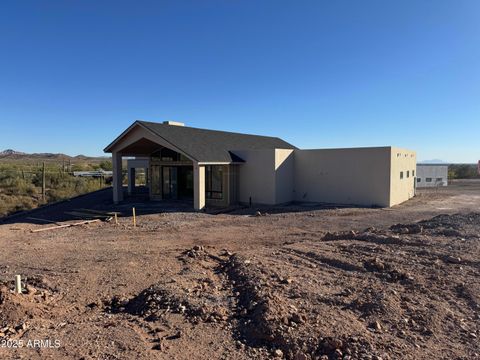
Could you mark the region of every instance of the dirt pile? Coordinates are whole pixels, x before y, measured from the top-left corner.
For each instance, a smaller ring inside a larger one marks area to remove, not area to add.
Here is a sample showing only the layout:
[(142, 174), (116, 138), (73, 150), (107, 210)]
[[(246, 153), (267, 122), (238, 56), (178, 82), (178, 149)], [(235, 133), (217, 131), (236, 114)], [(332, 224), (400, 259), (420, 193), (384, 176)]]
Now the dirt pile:
[(422, 233), (430, 235), (448, 236), (469, 238), (470, 237), (478, 237), (478, 225), (480, 222), (480, 213), (466, 213), (468, 214), (439, 215), (429, 219), (420, 221), (414, 224), (395, 224), (389, 228), (393, 232), (403, 234), (418, 234)]
[(116, 297), (113, 298), (110, 307), (112, 312), (124, 312), (143, 317), (148, 321), (156, 321), (160, 319), (168, 313), (181, 314), (193, 323), (197, 323), (201, 321), (210, 322), (224, 321), (228, 319), (227, 312), (224, 307), (215, 304), (209, 296), (200, 296), (192, 295), (178, 288), (174, 282), (170, 283), (155, 284), (144, 290), (140, 294), (129, 300)]
[(309, 284), (300, 283), (275, 271), (275, 267), (267, 266), (256, 257), (251, 260), (242, 256), (233, 256), (226, 266), (226, 270), (234, 286), (238, 300), (237, 306), (238, 312), (237, 336), (247, 345), (254, 348), (263, 347), (269, 350), (272, 355), (292, 359), (302, 359), (373, 358), (375, 352), (370, 343), (361, 337), (342, 334), (327, 336), (332, 331), (324, 332), (318, 326), (320, 313), (314, 310), (311, 304), (299, 300), (307, 295), (304, 286)]
[(177, 259), (185, 265), (180, 276), (172, 277), (169, 281), (153, 284), (133, 298), (128, 299), (115, 296), (106, 308), (113, 312), (123, 312), (143, 317), (148, 321), (156, 321), (162, 318), (168, 313), (181, 314), (191, 323), (206, 322), (212, 323), (226, 321), (229, 317), (229, 302), (220, 268), (223, 262), (221, 258), (211, 254), (200, 245), (184, 251)]
[[(251, 358), (280, 357), (291, 359), (382, 359), (403, 358), (404, 353), (415, 353), (417, 357), (438, 356), (458, 357), (463, 352), (474, 358), (479, 352), (477, 338), (479, 331), (479, 263), (475, 255), (479, 250), (477, 214), (442, 216), (418, 223), (395, 225), (385, 230), (369, 228), (364, 231), (353, 231), (328, 233), (320, 239), (287, 244), (271, 250), (265, 248), (256, 251), (233, 254), (226, 250), (220, 251), (197, 245), (180, 253), (177, 258), (182, 268), (171, 280), (152, 285), (134, 297), (113, 304), (113, 309), (142, 317), (148, 321), (165, 321), (167, 314), (177, 314), (194, 326), (201, 324), (222, 325)], [(453, 229), (468, 237), (470, 241), (445, 234), (445, 229)], [(452, 341), (463, 350), (450, 346)]]
[(49, 304), (55, 302), (58, 297), (58, 290), (51, 287), (47, 280), (40, 276), (34, 276), (27, 279), (28, 281), (23, 283), (23, 294), (17, 294), (13, 292), (14, 285), (13, 281), (0, 283), (0, 338), (8, 339), (21, 337), (30, 325), (31, 320), (43, 316), (46, 312)]

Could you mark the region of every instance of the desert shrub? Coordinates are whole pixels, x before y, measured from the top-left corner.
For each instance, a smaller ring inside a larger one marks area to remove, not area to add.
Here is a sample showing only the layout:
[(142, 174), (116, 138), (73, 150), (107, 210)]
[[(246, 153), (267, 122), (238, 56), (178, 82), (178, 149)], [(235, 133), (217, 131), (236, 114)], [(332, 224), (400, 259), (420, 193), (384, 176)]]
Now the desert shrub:
[(0, 217), (5, 216), (16, 211), (27, 210), (34, 208), (39, 204), (36, 199), (32, 197), (28, 196), (16, 195), (12, 195), (0, 194)]
[[(15, 211), (33, 209), (44, 202), (41, 198), (42, 172), (39, 168), (23, 172), (19, 169), (13, 168), (0, 167), (0, 216), (4, 216)], [(46, 174), (46, 202), (52, 202), (67, 199), (82, 194), (94, 191), (106, 186), (99, 179), (74, 177), (70, 174), (62, 172), (56, 168), (55, 169), (49, 168)]]
[(11, 173), (3, 173), (0, 177), (0, 187), (3, 193), (13, 195), (27, 195), (31, 196), (35, 194), (35, 186), (29, 181), (22, 178)]
[(89, 171), (94, 170), (94, 166), (90, 164), (84, 163), (79, 163), (72, 165), (71, 170), (72, 171)]
[(113, 166), (111, 161), (107, 160), (106, 161), (102, 161), (100, 164), (100, 168), (106, 171), (111, 171), (113, 170)]
[(48, 200), (49, 202), (62, 200), (66, 199), (82, 194), (90, 192), (95, 191), (101, 188), (100, 180), (96, 179), (66, 176), (62, 179), (52, 181), (57, 185), (51, 187), (47, 193)]

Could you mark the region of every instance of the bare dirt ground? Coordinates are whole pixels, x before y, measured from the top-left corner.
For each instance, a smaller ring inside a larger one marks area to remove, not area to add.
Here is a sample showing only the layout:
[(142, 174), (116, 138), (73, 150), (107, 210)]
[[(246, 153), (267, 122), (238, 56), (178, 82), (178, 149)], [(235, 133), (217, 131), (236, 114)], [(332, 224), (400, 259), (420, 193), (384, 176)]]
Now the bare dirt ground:
[[(195, 213), (179, 204), (174, 212), (169, 206), (130, 202), (119, 207), (111, 206), (108, 190), (11, 219), (0, 226), (0, 359), (271, 359), (480, 359), (480, 182), (458, 182), (445, 189), (420, 191), (417, 197), (406, 203), (390, 209), (338, 208), (299, 205), (259, 209), (262, 216), (255, 216), (256, 209), (241, 209), (221, 214)], [(120, 217), (120, 224), (100, 223), (36, 233), (29, 230), (48, 226), (27, 217), (67, 220), (63, 212), (74, 206), (126, 211), (133, 205), (138, 209), (137, 227), (133, 229), (131, 216)], [(21, 295), (12, 294), (14, 274), (22, 274), (26, 280), (26, 292)]]

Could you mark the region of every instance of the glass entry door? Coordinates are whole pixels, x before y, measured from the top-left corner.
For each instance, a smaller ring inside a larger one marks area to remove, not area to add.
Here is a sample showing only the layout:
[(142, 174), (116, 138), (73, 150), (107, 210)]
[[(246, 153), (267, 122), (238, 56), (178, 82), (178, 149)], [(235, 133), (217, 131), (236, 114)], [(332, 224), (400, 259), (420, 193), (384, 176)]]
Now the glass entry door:
[(161, 190), (162, 192), (161, 183), (161, 166), (156, 165), (152, 165), (151, 168), (151, 185), (150, 183), (151, 194), (154, 196), (161, 196)]
[(178, 190), (177, 171), (177, 167), (163, 166), (162, 169), (162, 199), (177, 199)]

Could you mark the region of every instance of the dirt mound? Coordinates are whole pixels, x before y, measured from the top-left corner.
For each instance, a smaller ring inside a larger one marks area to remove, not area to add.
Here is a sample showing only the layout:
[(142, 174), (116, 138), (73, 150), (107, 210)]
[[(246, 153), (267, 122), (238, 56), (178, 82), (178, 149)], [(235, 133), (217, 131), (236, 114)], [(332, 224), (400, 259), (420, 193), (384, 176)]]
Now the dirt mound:
[(29, 320), (40, 317), (46, 312), (48, 305), (56, 300), (57, 293), (48, 286), (48, 281), (40, 276), (35, 276), (28, 279), (27, 283), (23, 290), (23, 294), (17, 294), (13, 292), (14, 285), (13, 281), (0, 283), (0, 338), (9, 338), (21, 336), (25, 330), (29, 327)]
[(465, 229), (470, 226), (478, 226), (480, 223), (480, 213), (473, 213), (467, 213), (465, 214), (461, 213), (450, 215), (443, 214), (439, 215), (427, 220), (420, 221), (418, 224), (422, 225), (425, 228), (431, 229), (443, 227), (444, 228), (453, 228), (459, 230)]
[[(361, 337), (344, 335), (336, 336), (325, 336), (325, 332), (318, 329), (318, 314), (314, 311), (309, 311), (307, 306), (298, 307), (298, 299), (301, 295), (297, 293), (292, 279), (279, 276), (268, 267), (262, 266), (242, 256), (233, 256), (225, 267), (230, 279), (235, 285), (234, 289), (238, 297), (237, 305), (239, 322), (237, 329), (238, 336), (247, 345), (254, 348), (265, 347), (275, 356), (280, 354), (288, 359), (311, 359), (318, 358), (322, 359), (353, 358), (372, 358), (375, 352), (370, 343)], [(303, 284), (299, 284), (300, 292)]]
[(478, 233), (474, 229), (480, 222), (480, 213), (468, 213), (466, 214), (456, 214), (450, 215), (444, 214), (436, 216), (430, 219), (420, 221), (414, 224), (395, 224), (389, 228), (393, 232), (403, 234), (415, 234), (422, 233), (432, 235), (460, 237), (478, 237)]
[(374, 231), (367, 229), (368, 230), (357, 232), (353, 231), (339, 232), (328, 232), (323, 236), (322, 240), (328, 241), (343, 240), (354, 240), (374, 243), (379, 244), (386, 244), (409, 245), (411, 238), (400, 237), (398, 234), (387, 231), (382, 231), (375, 229)]
[[(480, 213), (469, 213), (467, 214), (439, 215), (432, 218), (414, 223), (406, 224), (400, 223), (390, 226), (388, 230), (380, 230), (373, 227), (368, 228), (363, 231), (354, 231), (328, 232), (323, 236), (323, 240), (327, 241), (344, 240), (355, 240), (371, 242), (382, 244), (402, 244), (407, 245), (412, 239), (401, 235), (417, 235), (421, 234), (429, 236), (439, 236), (469, 238), (478, 238), (479, 236), (477, 227), (480, 222)], [(422, 245), (419, 241), (423, 239), (417, 239), (417, 245)]]
[(402, 234), (419, 234), (423, 232), (424, 228), (419, 224), (395, 224), (390, 227), (390, 230), (395, 233)]
[(211, 322), (228, 320), (227, 312), (222, 307), (217, 305), (212, 299), (207, 296), (201, 297), (190, 296), (180, 288), (173, 283), (154, 284), (129, 300), (116, 297), (113, 298), (110, 304), (110, 308), (112, 312), (123, 312), (143, 317), (148, 321), (156, 321), (169, 313), (184, 315), (187, 319), (193, 323), (197, 323), (201, 321)]
[(284, 320), (288, 323), (290, 314), (286, 304), (281, 302), (280, 298), (274, 295), (267, 283), (268, 278), (262, 272), (259, 268), (251, 264), (251, 261), (241, 256), (232, 256), (225, 268), (230, 280), (234, 285), (234, 290), (237, 297), (237, 308), (240, 319), (238, 330), (240, 338), (248, 344), (252, 346), (267, 345), (271, 347), (285, 347), (285, 339), (283, 339), (281, 331)]
[(115, 296), (107, 306), (108, 310), (114, 312), (122, 312), (143, 317), (148, 321), (156, 321), (168, 314), (181, 314), (192, 323), (205, 322), (218, 322), (227, 321), (229, 317), (229, 300), (222, 282), (221, 269), (223, 260), (207, 251), (201, 246), (194, 246), (193, 248), (183, 251), (178, 258), (185, 266), (179, 275), (172, 277), (170, 281), (153, 284), (132, 298), (128, 299)]

